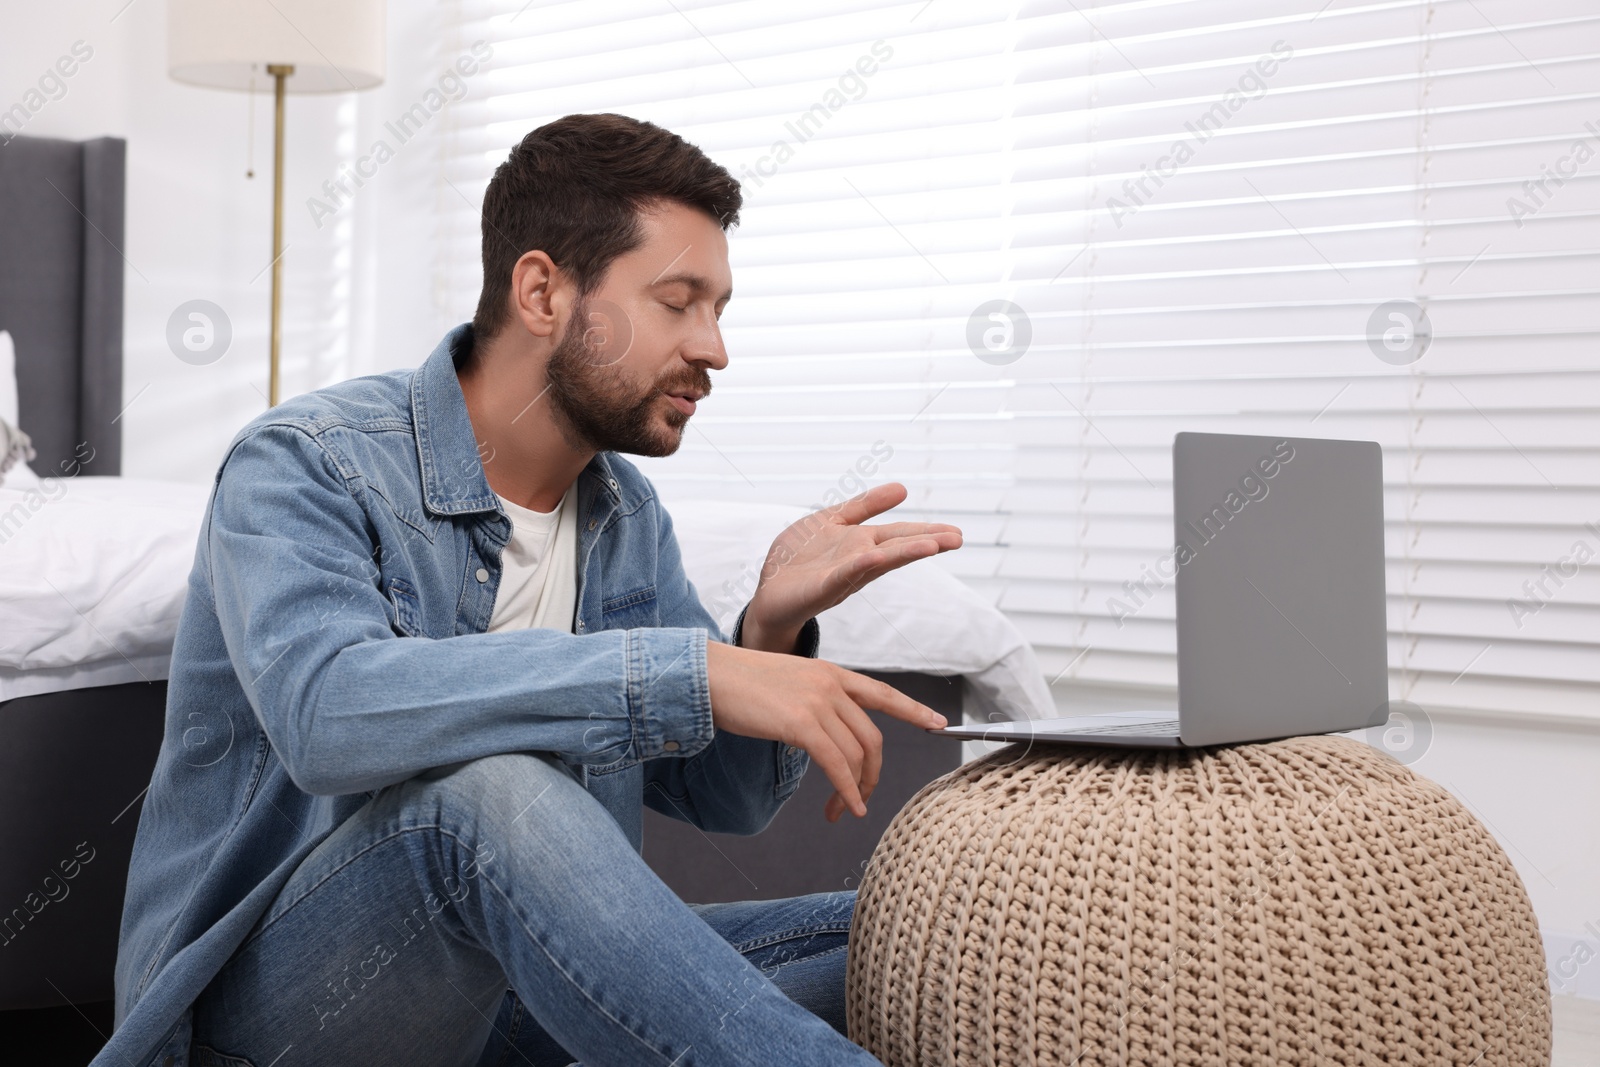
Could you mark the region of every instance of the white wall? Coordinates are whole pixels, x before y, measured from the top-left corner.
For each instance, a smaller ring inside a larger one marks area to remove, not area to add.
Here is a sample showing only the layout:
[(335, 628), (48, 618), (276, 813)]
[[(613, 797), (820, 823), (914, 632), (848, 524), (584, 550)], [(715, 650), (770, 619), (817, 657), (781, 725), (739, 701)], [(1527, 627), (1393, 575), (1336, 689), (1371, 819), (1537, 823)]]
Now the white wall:
[[(20, 100), (46, 68), (81, 39), (95, 54), (30, 121), (25, 133), (74, 138), (111, 134), (128, 139), (128, 207), (125, 342), (125, 474), (206, 483), (235, 431), (265, 407), (271, 156), (270, 95), (255, 98), (254, 180), (245, 180), (249, 100), (245, 95), (179, 86), (165, 72), (165, 5), (159, 0), (105, 0), (90, 5), (11, 4), (0, 40), (0, 110)], [(445, 126), (438, 118), (359, 191), (349, 207), (317, 229), (304, 204), (344, 162), (365, 153), (386, 122), (417, 101), (440, 70), (470, 44), (446, 36), (439, 7), (394, 3), (390, 11), (388, 77), (383, 87), (361, 94), (290, 97), (288, 119), (284, 392), (286, 396), (358, 374), (421, 363), (447, 327), (471, 315), (471, 307), (447, 307), (436, 294), (433, 273), (441, 198), (458, 195), (438, 181), (435, 163)], [(1573, 719), (1529, 725), (1439, 711), (1430, 750), (1412, 766), (1460, 795), (1499, 838), (1524, 879), (1547, 936), (1557, 991), (1600, 998), (1600, 774), (1600, 726)], [(218, 363), (198, 368), (179, 361), (167, 348), (164, 331), (173, 308), (197, 297), (223, 306), (234, 326), (233, 347)], [(1061, 690), (1063, 712), (1170, 703), (1170, 695)]]

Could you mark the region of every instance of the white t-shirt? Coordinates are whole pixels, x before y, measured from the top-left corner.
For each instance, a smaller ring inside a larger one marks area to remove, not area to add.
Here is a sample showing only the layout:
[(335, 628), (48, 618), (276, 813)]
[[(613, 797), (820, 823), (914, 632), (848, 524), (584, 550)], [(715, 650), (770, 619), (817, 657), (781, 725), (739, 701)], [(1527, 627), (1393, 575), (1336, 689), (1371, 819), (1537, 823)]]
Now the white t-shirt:
[(576, 598), (577, 488), (576, 479), (553, 512), (543, 513), (524, 508), (500, 497), (500, 504), (513, 523), (513, 533), (502, 554), (502, 576), (488, 632), (526, 628), (547, 628), (573, 633)]

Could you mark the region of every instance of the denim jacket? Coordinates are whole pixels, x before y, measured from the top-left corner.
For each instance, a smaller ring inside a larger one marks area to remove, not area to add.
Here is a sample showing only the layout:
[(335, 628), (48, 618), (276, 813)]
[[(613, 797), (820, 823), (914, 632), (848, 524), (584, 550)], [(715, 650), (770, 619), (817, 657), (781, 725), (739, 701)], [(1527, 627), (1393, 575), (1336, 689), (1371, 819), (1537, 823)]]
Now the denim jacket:
[[(433, 767), (510, 751), (548, 751), (567, 764), (640, 849), (643, 804), (712, 832), (754, 834), (768, 825), (809, 766), (804, 749), (715, 730), (707, 686), (706, 641), (726, 641), (684, 572), (670, 517), (637, 467), (611, 453), (597, 453), (578, 478), (579, 537), (575, 633), (530, 629), (487, 633), (512, 525), (486, 480), (455, 367), (472, 336), (466, 324), (451, 331), (420, 368), (359, 378), (289, 400), (254, 419), (232, 441), (217, 472), (171, 657), (165, 735), (141, 814), (129, 873), (116, 969), (117, 1029), (95, 1064), (183, 1066), (189, 1055), (191, 1004), (230, 957), (305, 856), (380, 789)], [(815, 656), (818, 633), (814, 618), (801, 632), (797, 653)]]

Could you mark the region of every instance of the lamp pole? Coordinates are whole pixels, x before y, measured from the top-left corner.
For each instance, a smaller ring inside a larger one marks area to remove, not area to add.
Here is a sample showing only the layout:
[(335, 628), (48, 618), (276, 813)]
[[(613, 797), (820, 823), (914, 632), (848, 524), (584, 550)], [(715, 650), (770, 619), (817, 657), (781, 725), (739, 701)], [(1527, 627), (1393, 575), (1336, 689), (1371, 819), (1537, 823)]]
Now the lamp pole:
[(269, 349), (270, 368), (269, 377), (269, 406), (276, 406), (279, 401), (279, 372), (281, 317), (284, 141), (285, 111), (285, 81), (295, 70), (294, 65), (268, 64), (266, 70), (275, 79), (274, 102), (274, 152), (272, 246)]

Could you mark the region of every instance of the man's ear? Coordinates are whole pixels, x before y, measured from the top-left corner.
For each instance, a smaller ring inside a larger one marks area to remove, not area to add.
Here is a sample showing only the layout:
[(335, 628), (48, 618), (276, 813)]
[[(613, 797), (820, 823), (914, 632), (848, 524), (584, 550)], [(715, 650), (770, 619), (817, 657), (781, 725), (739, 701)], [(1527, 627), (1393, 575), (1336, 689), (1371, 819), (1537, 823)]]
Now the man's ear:
[(548, 337), (554, 333), (557, 319), (570, 310), (569, 287), (561, 283), (560, 271), (546, 253), (535, 250), (523, 254), (513, 267), (511, 294), (513, 315), (526, 331), (533, 336)]

